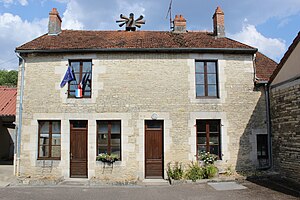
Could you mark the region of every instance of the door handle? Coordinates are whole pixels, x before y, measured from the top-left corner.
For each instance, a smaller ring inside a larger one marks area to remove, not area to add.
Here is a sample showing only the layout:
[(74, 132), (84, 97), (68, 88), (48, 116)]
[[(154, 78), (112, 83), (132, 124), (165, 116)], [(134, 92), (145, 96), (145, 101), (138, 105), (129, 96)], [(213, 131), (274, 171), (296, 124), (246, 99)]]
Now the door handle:
[(71, 152), (70, 154), (70, 158), (72, 161), (73, 157), (73, 154)]

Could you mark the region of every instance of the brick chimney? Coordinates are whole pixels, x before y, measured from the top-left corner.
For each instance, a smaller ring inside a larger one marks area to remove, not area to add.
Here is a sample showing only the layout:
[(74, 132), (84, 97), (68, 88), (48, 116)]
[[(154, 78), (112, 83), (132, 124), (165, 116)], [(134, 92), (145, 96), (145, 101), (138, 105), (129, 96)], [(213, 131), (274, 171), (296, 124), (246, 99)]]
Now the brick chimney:
[(48, 31), (48, 35), (59, 35), (57, 34), (61, 33), (61, 23), (62, 21), (56, 8), (53, 8), (51, 12), (49, 14), (49, 18)]
[(224, 18), (224, 13), (219, 6), (218, 6), (213, 16), (213, 21), (214, 35), (218, 37), (225, 37), (225, 33)]
[(181, 15), (176, 15), (174, 21), (173, 20), (174, 27), (173, 32), (178, 33), (185, 33), (186, 31), (186, 22), (185, 18)]

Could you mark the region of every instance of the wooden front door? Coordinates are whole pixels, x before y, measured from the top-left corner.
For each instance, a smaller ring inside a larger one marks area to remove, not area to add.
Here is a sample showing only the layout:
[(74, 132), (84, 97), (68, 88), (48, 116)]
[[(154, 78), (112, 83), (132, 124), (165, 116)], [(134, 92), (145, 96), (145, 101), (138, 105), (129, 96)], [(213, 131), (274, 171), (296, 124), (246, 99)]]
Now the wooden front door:
[(77, 121), (73, 120), (75, 121), (70, 121), (70, 177), (75, 178), (86, 178), (88, 177), (87, 170), (87, 134), (88, 128), (87, 130), (88, 121), (84, 120)]
[(146, 120), (145, 123), (145, 178), (157, 178), (159, 179), (164, 178), (163, 175), (163, 125), (163, 121), (159, 120)]

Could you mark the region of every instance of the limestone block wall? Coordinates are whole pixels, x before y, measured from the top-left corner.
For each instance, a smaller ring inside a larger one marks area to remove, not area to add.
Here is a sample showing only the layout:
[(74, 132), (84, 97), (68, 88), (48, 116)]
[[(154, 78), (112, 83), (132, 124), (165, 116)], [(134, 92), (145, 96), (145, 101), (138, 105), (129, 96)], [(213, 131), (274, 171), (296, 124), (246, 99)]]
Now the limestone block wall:
[[(95, 54), (31, 54), (26, 56), (24, 98), (20, 170), (22, 175), (69, 177), (70, 120), (88, 120), (88, 177), (103, 180), (126, 181), (143, 180), (145, 176), (144, 155), (144, 121), (150, 119), (153, 113), (157, 113), (159, 119), (164, 121), (164, 169), (169, 161), (179, 161), (187, 164), (195, 159), (196, 151), (196, 129), (195, 125), (197, 119), (221, 119), (221, 140), (222, 160), (218, 161), (218, 167), (223, 168), (231, 166), (239, 170), (255, 169), (255, 158), (251, 157), (256, 147), (251, 139), (254, 129), (266, 130), (263, 90), (254, 86), (253, 81), (254, 73), (252, 55), (195, 54), (147, 53), (119, 53), (111, 54), (99, 53)], [(104, 171), (102, 162), (96, 162), (96, 120), (121, 120), (122, 161), (117, 161), (111, 172), (108, 168)], [(92, 59), (92, 97), (88, 99), (73, 99), (67, 98), (67, 87), (61, 88), (59, 86), (67, 67), (69, 59)], [(38, 120), (61, 120), (61, 160), (52, 162), (37, 160)], [(219, 89), (220, 99), (195, 99), (195, 60), (218, 60)]]
[(271, 89), (271, 108), (272, 130), (272, 134), (273, 138), (272, 142), (273, 146), (273, 151), (274, 169), (278, 171), (281, 174), (296, 181), (300, 182), (300, 81), (299, 79), (292, 82), (281, 85)]

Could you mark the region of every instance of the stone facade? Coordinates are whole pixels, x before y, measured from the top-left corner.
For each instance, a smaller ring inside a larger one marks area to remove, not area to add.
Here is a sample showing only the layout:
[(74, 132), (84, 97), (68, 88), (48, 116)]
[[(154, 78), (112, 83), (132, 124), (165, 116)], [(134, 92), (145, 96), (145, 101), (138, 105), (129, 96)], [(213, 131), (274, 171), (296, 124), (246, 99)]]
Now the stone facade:
[(272, 121), (273, 151), (274, 169), (282, 174), (282, 175), (297, 181), (300, 182), (300, 79), (299, 79), (271, 88), (271, 117)]
[[(170, 161), (179, 161), (187, 164), (195, 159), (196, 151), (196, 129), (195, 125), (197, 119), (221, 119), (221, 149), (223, 157), (217, 163), (221, 170), (231, 166), (238, 170), (248, 170), (256, 168), (255, 143), (252, 136), (259, 130), (266, 131), (264, 90), (253, 86), (254, 68), (252, 55), (227, 54), (169, 53), (97, 53), (91, 54), (30, 54), (26, 55), (23, 109), (23, 118), (21, 142), (20, 175), (60, 177), (68, 178), (70, 174), (70, 120), (88, 120), (88, 178), (94, 178), (107, 181), (132, 181), (143, 180), (145, 176), (144, 151), (145, 120), (150, 120), (153, 113), (157, 113), (158, 119), (164, 121), (163, 139), (164, 143), (164, 170)], [(102, 162), (96, 160), (96, 120), (121, 120), (121, 147), (122, 161), (117, 161), (112, 168), (104, 168)], [(69, 59), (92, 59), (92, 97), (88, 99), (75, 99), (67, 98), (67, 87), (61, 88), (59, 86), (67, 68)], [(61, 160), (37, 160), (38, 150), (38, 120), (61, 120)], [(195, 60), (217, 60), (218, 66), (219, 88), (220, 99), (195, 99)]]

